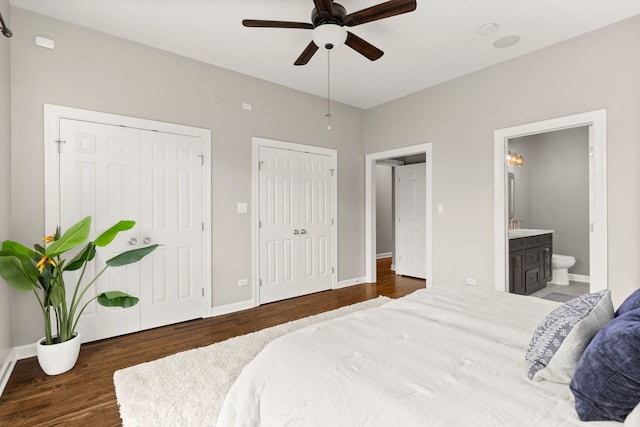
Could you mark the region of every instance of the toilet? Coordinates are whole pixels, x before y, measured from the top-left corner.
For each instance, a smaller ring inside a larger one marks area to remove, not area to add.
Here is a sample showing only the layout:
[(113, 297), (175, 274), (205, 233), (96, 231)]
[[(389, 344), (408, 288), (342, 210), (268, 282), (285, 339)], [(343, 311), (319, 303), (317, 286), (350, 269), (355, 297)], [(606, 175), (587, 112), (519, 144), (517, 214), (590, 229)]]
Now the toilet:
[(569, 285), (568, 269), (572, 267), (575, 263), (575, 258), (571, 256), (556, 254), (552, 254), (551, 266), (552, 268), (552, 280), (548, 283), (558, 285)]

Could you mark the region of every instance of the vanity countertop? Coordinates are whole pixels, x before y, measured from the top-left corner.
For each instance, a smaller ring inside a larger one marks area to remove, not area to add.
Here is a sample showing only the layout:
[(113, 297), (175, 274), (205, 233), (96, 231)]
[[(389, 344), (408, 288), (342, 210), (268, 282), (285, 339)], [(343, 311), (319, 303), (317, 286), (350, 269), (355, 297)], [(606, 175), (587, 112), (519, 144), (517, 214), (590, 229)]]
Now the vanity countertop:
[(515, 229), (511, 230), (508, 230), (508, 235), (509, 239), (521, 238), (553, 233), (553, 230), (529, 229)]

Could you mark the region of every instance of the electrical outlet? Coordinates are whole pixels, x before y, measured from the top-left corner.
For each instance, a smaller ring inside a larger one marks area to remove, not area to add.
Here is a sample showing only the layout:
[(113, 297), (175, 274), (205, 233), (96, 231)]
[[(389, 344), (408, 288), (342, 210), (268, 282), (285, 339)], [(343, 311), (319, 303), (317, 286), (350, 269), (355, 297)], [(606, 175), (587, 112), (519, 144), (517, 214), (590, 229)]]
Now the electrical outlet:
[(476, 279), (472, 278), (467, 278), (466, 280), (466, 284), (471, 285), (477, 285), (477, 283)]
[(238, 282), (238, 286), (244, 286), (248, 285), (248, 279), (244, 278), (246, 279), (240, 279)]
[(250, 111), (252, 110), (252, 105), (249, 103), (242, 103), (242, 109)]

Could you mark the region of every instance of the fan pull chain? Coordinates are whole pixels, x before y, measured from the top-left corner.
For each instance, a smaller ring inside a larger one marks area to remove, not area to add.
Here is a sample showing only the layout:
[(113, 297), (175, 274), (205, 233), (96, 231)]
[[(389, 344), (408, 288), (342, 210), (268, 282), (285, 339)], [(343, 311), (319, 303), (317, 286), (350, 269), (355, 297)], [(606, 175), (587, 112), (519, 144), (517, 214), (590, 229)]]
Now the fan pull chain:
[(331, 102), (330, 97), (330, 55), (331, 49), (327, 49), (328, 58), (327, 61), (327, 71), (328, 69), (327, 76), (327, 113), (326, 115), (328, 124), (327, 129), (331, 131), (331, 123), (330, 102)]

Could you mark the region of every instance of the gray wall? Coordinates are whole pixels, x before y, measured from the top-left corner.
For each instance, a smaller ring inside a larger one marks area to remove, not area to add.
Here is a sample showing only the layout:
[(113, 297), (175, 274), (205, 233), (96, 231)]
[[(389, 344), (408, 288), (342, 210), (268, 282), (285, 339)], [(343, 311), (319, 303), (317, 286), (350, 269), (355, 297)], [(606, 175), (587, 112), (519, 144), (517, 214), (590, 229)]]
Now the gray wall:
[(532, 222), (535, 228), (554, 229), (553, 253), (575, 256), (576, 264), (569, 272), (589, 276), (589, 186), (588, 127), (572, 129), (532, 136), (533, 141), (531, 206), (532, 210)]
[(392, 210), (393, 203), (392, 192), (392, 166), (376, 165), (376, 250), (377, 254), (392, 253), (394, 249), (393, 230), (394, 226)]
[[(212, 282), (213, 306), (220, 306), (250, 300), (250, 287), (238, 287), (238, 278), (252, 278), (250, 216), (236, 214), (236, 202), (251, 202), (251, 137), (256, 136), (336, 149), (338, 153), (338, 281), (364, 276), (364, 213), (363, 110), (335, 103), (332, 107), (332, 131), (327, 131), (325, 114), (326, 100), (233, 72), (19, 9), (12, 8), (14, 35), (11, 51), (13, 131), (11, 228), (15, 239), (34, 243), (44, 234), (43, 153), (43, 103), (49, 103), (212, 129)], [(15, 346), (35, 342), (42, 334), (37, 305), (32, 295), (13, 293)], [(32, 45), (35, 34), (55, 40), (55, 50), (46, 50)], [(252, 103), (251, 112), (241, 109), (242, 102)]]
[(365, 153), (372, 153), (425, 142), (433, 142), (433, 205), (444, 204), (444, 214), (433, 214), (434, 283), (464, 283), (466, 277), (476, 278), (479, 287), (494, 287), (494, 190), (493, 186), (494, 130), (604, 108), (607, 112), (608, 207), (608, 280), (616, 304), (638, 287), (640, 280), (640, 192), (640, 169), (636, 166), (640, 155), (640, 38), (640, 15), (616, 24), (438, 85), (366, 111), (365, 116)]
[[(10, 224), (10, 189), (11, 153), (10, 149), (11, 133), (11, 105), (10, 66), (10, 48), (11, 40), (0, 35), (0, 169), (0, 242), (9, 238)], [(3, 365), (13, 345), (11, 321), (11, 297), (12, 291), (0, 277), (0, 367)], [(0, 11), (7, 25), (12, 30), (9, 4), (9, 0), (0, 0)]]
[[(569, 272), (589, 276), (589, 165), (588, 146), (589, 130), (587, 126), (577, 128), (528, 136), (509, 141), (509, 147), (524, 155), (526, 160), (523, 167), (509, 166), (516, 174), (516, 216), (522, 215), (523, 223), (522, 228), (547, 229), (554, 229), (553, 253), (575, 256), (576, 263)], [(527, 204), (529, 211), (525, 210)]]

